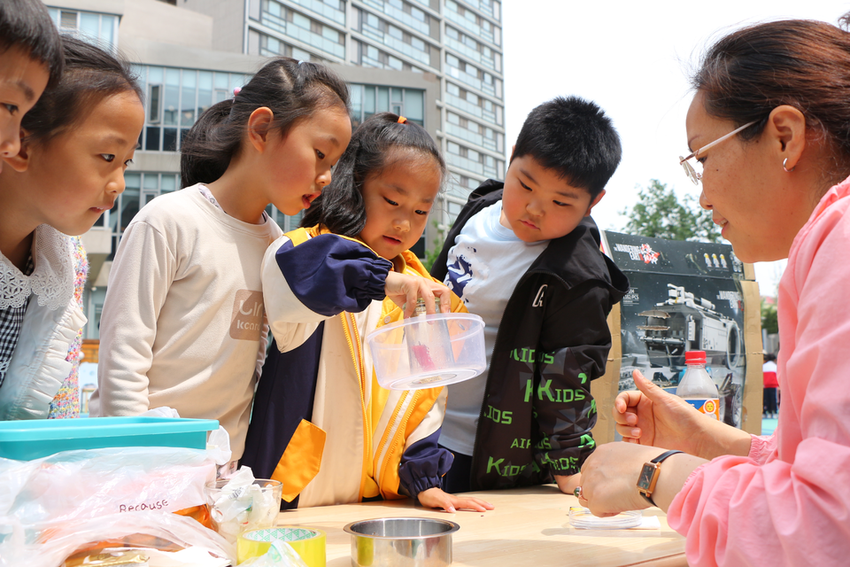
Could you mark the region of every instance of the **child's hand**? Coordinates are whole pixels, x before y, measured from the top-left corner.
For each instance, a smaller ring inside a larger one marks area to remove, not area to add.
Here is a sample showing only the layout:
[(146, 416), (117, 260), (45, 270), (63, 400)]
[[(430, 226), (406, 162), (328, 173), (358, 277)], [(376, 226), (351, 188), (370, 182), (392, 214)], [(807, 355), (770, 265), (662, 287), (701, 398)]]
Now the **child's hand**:
[(581, 481), (581, 472), (573, 475), (555, 475), (554, 478), (561, 492), (567, 494), (573, 494), (576, 487), (580, 485)]
[(494, 509), (493, 505), (483, 500), (473, 497), (459, 497), (445, 492), (439, 488), (435, 487), (423, 491), (418, 494), (418, 500), (422, 506), (433, 508), (441, 508), (450, 513), (454, 513), (458, 510), (468, 510), (480, 512)]
[(447, 287), (429, 278), (398, 273), (390, 270), (385, 283), (385, 294), (400, 307), (406, 306), (404, 316), (409, 317), (413, 315), (418, 297), (424, 298), (426, 308), (426, 313), (431, 314), (435, 313), (435, 296), (440, 298), (441, 313), (449, 313), (451, 309), (451, 292)]

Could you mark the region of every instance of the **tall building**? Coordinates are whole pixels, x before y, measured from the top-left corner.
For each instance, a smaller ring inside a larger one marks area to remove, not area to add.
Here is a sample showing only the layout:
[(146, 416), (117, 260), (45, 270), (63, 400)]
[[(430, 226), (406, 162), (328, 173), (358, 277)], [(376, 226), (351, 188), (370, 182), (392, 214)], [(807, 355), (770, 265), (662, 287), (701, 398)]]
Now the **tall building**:
[[(84, 238), (91, 265), (86, 301), (86, 338), (96, 338), (111, 260), (124, 229), (140, 207), (156, 196), (179, 188), (179, 141), (201, 113), (213, 103), (232, 96), (234, 88), (242, 86), (269, 56), (282, 55), (329, 64), (348, 81), (352, 95), (352, 120), (356, 124), (376, 112), (392, 111), (424, 126), (439, 143), (451, 174), (432, 212), (428, 229), (415, 250), (422, 257), (441, 241), (442, 234), (457, 215), (471, 190), (486, 178), (502, 178), (505, 166), (504, 111), (501, 22), (501, 2), (497, 0), (45, 0), (57, 26), (118, 50), (133, 62), (145, 93), (146, 122), (134, 163), (126, 174), (127, 187), (115, 206)], [(269, 212), (285, 231), (296, 226), (301, 216), (286, 217), (270, 207)]]
[[(456, 216), (469, 193), (483, 178), (502, 178), (505, 162), (503, 69), (502, 60), (501, 1), (494, 0), (250, 0), (246, 3), (241, 0), (178, 0), (178, 6), (212, 15), (217, 45), (255, 55), (284, 55), (302, 59), (373, 68), (399, 70), (436, 75), (441, 85), (436, 109), (439, 115), (437, 136), (453, 176), (435, 219), (445, 227)], [(236, 7), (244, 7), (245, 13), (241, 19), (234, 16)]]

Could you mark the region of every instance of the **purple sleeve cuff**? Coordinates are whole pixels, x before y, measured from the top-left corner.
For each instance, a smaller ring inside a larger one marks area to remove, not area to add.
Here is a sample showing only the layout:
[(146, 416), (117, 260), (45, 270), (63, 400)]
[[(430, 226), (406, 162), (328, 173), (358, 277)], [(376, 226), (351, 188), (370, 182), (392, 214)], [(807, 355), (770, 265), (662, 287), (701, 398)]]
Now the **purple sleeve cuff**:
[(322, 234), (295, 247), (289, 240), (279, 248), (275, 254), (276, 261), (293, 294), (307, 307), (314, 312), (327, 317), (336, 315), (344, 311), (361, 312), (374, 300), (382, 300), (385, 296), (385, 280), (393, 265), (389, 261), (376, 255), (367, 247), (354, 241), (331, 234)]
[(415, 500), (422, 491), (435, 487), (442, 488), (442, 478), (449, 470), (453, 461), (453, 455), (447, 450), (439, 447), (437, 443), (440, 433), (439, 429), (429, 436), (411, 445), (403, 454), (399, 468), (400, 489)]

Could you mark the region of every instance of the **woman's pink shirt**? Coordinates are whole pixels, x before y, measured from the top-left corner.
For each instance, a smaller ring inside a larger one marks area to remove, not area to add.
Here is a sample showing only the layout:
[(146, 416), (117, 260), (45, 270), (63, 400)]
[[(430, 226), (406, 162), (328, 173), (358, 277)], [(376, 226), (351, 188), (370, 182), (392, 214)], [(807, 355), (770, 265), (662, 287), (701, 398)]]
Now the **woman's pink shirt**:
[(794, 240), (780, 285), (778, 298), (780, 345), (777, 376), (783, 396), (777, 429), (773, 437), (754, 437), (748, 457), (719, 457), (695, 470), (669, 508), (668, 525), (687, 537), (686, 556), (691, 566), (773, 566), (850, 565), (850, 210), (850, 178), (831, 189), (820, 201), (811, 217)]

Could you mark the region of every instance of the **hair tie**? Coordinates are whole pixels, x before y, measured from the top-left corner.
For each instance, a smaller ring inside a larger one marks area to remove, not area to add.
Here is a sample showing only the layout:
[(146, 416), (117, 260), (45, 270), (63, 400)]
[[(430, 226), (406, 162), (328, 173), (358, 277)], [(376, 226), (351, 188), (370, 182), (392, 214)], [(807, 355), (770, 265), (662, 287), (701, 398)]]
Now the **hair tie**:
[(396, 121), (400, 124), (406, 124), (408, 119), (402, 116), (399, 116), (398, 120)]
[(234, 97), (238, 95), (241, 92), (242, 88), (243, 87), (236, 87), (233, 89), (233, 93)]
[(298, 63), (299, 67), (301, 65), (306, 61), (303, 60), (299, 60)]

